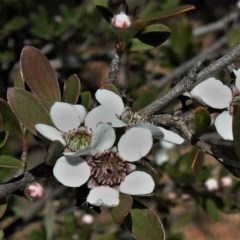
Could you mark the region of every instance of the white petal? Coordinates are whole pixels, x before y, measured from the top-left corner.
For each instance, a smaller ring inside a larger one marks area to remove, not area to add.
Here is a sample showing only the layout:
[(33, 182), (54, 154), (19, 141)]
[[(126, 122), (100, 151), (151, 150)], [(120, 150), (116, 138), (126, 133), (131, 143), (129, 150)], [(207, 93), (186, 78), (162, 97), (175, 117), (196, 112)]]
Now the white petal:
[(168, 142), (164, 140), (160, 140), (160, 146), (165, 149), (173, 149), (175, 146), (175, 144), (170, 142)]
[(82, 123), (84, 122), (86, 114), (86, 110), (84, 106), (82, 105), (73, 105), (77, 112), (78, 112), (79, 122)]
[(99, 103), (106, 109), (118, 115), (119, 116), (121, 116), (124, 110), (124, 105), (123, 101), (121, 97), (115, 93), (109, 90), (103, 89), (98, 89), (95, 94), (95, 96)]
[(87, 115), (85, 119), (85, 126), (86, 126), (90, 129), (94, 130), (99, 123), (108, 123), (112, 125), (114, 127), (122, 127), (127, 125), (123, 122), (124, 121), (119, 120), (115, 114), (116, 113), (111, 112), (107, 110), (101, 106), (98, 106), (90, 111)]
[(80, 125), (79, 113), (78, 112), (74, 106), (70, 104), (61, 102), (56, 102), (51, 108), (50, 112), (51, 118), (55, 126), (60, 130), (64, 132), (67, 132), (76, 128)]
[(42, 124), (36, 124), (35, 127), (40, 134), (48, 139), (52, 141), (58, 140), (59, 141), (64, 145), (66, 144), (65, 140), (63, 139), (62, 134), (60, 131), (53, 127), (48, 125)]
[(182, 144), (184, 141), (184, 139), (176, 133), (173, 132), (161, 127), (159, 127), (162, 132), (163, 132), (164, 136), (163, 140), (164, 140), (171, 143), (178, 144)]
[(212, 77), (202, 82), (192, 89), (191, 93), (192, 97), (196, 99), (203, 104), (205, 104), (214, 108), (219, 109), (227, 108), (229, 105), (232, 99), (232, 92), (230, 88), (222, 83), (222, 82)]
[(101, 205), (109, 207), (114, 207), (118, 205), (119, 203), (119, 192), (116, 190), (107, 186), (100, 186), (92, 189), (91, 189), (87, 198), (87, 202), (93, 205), (97, 206), (101, 206)]
[(120, 185), (120, 189), (119, 187), (120, 192), (133, 195), (139, 195), (148, 194), (152, 192), (154, 188), (155, 184), (151, 176), (148, 174), (142, 171), (134, 171), (125, 177), (123, 181)]
[(147, 155), (151, 148), (153, 143), (152, 140), (152, 135), (150, 131), (150, 130), (142, 128), (136, 127), (134, 127), (129, 130), (123, 135), (121, 137), (118, 144), (118, 150), (121, 157), (125, 160), (131, 162), (137, 161), (142, 158), (142, 157)]
[(94, 156), (97, 153), (99, 153), (109, 149), (112, 147), (116, 139), (116, 137), (115, 132), (113, 128), (107, 124), (99, 124), (93, 134), (91, 141), (91, 152)]
[(80, 157), (69, 157), (61, 156), (57, 161), (53, 169), (53, 173), (57, 180), (63, 184), (64, 185), (70, 187), (79, 187), (86, 183), (89, 178), (91, 174), (91, 170), (86, 161)]
[(240, 92), (240, 69), (235, 70), (235, 68), (233, 71), (236, 77), (235, 81), (235, 85), (238, 89)]
[(228, 111), (224, 111), (216, 117), (215, 122), (215, 126), (218, 133), (224, 140), (229, 140), (233, 141), (232, 123), (232, 117), (229, 113)]
[(148, 129), (151, 131), (152, 135), (152, 137), (158, 139), (162, 139), (164, 136), (162, 132), (159, 127), (156, 126), (149, 123), (139, 123), (133, 126), (135, 127), (139, 127), (143, 128)]

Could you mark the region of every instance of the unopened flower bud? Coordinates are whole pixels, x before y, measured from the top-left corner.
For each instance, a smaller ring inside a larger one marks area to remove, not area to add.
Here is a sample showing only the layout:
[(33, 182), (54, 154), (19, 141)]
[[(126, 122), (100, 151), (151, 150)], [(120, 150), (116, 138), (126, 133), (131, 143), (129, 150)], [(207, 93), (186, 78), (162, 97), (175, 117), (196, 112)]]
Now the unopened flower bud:
[(218, 189), (219, 188), (217, 180), (213, 179), (214, 178), (209, 178), (206, 182), (205, 180), (205, 185), (208, 190), (210, 191), (214, 191)]
[(82, 217), (82, 222), (85, 224), (92, 224), (94, 219), (94, 217), (90, 214), (84, 214)]
[(121, 29), (126, 29), (130, 27), (131, 25), (131, 21), (130, 17), (123, 12), (120, 12), (120, 13), (116, 15), (112, 18), (111, 23), (114, 28)]
[(43, 186), (39, 183), (35, 181), (31, 183), (26, 187), (26, 188), (24, 192), (26, 197), (30, 200), (32, 201), (36, 201), (42, 198), (44, 194), (44, 190)]
[(222, 177), (220, 181), (222, 187), (230, 187), (232, 184), (232, 178), (228, 177), (230, 176), (224, 176), (226, 177)]

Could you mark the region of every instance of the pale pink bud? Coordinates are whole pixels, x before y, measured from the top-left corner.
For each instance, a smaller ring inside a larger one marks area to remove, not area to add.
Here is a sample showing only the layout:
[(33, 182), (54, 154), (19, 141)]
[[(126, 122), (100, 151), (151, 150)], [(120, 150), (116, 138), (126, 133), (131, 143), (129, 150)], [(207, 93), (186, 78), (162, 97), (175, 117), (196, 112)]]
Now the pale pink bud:
[(168, 195), (168, 199), (171, 200), (175, 200), (177, 196), (175, 192), (169, 192)]
[(190, 200), (192, 197), (190, 194), (184, 193), (181, 195), (181, 198), (184, 200)]
[(82, 222), (86, 224), (92, 224), (94, 219), (92, 215), (90, 214), (84, 214), (82, 217)]
[(129, 28), (131, 24), (131, 20), (130, 17), (123, 12), (120, 12), (120, 13), (116, 15), (112, 18), (111, 23), (114, 28), (121, 29), (125, 29)]
[(232, 184), (232, 178), (228, 177), (230, 176), (224, 176), (226, 177), (222, 177), (220, 180), (221, 186), (224, 187), (230, 187)]
[(34, 201), (38, 200), (42, 198), (44, 194), (44, 189), (41, 184), (35, 181), (35, 182), (30, 183), (26, 188), (25, 190), (25, 194), (27, 198), (33, 201)]
[(210, 191), (214, 191), (218, 189), (219, 188), (218, 183), (216, 179), (211, 178), (209, 179), (206, 181), (205, 180), (205, 185), (208, 190)]

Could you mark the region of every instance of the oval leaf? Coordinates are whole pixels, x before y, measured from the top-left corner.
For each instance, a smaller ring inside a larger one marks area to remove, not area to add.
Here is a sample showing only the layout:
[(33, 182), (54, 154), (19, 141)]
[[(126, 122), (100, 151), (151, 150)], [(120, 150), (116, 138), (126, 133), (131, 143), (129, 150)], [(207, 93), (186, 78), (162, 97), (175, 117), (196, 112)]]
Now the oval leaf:
[(76, 74), (73, 74), (65, 81), (63, 97), (63, 102), (67, 102), (68, 103), (73, 104), (77, 103), (78, 98), (80, 94), (81, 85), (80, 80)]
[(62, 142), (57, 141), (53, 141), (53, 143), (52, 141), (49, 147), (48, 152), (48, 153), (45, 159), (45, 162), (46, 164), (51, 166), (55, 164), (56, 160), (60, 157), (61, 157), (64, 150), (64, 146), (60, 143)]
[(56, 101), (60, 101), (60, 91), (57, 79), (56, 78), (55, 73), (46, 57), (36, 48), (29, 46), (23, 48), (20, 59), (20, 66), (23, 79), (26, 81), (31, 90), (38, 98), (41, 103), (49, 109)]
[(37, 133), (35, 126), (36, 124), (41, 123), (45, 124), (52, 125), (52, 123), (48, 112), (47, 111), (32, 94), (23, 89), (19, 88), (9, 88), (7, 94), (9, 104), (12, 110), (15, 114), (19, 121), (30, 131), (34, 134), (36, 135)]
[(5, 168), (16, 168), (20, 169), (22, 166), (22, 164), (20, 160), (16, 158), (9, 156), (5, 155), (1, 155), (0, 158), (0, 167)]
[(151, 49), (161, 44), (165, 41), (167, 40), (170, 35), (170, 30), (167, 26), (160, 24), (153, 24), (144, 28), (144, 30), (138, 33), (130, 42), (130, 51), (142, 51), (146, 50)]
[(127, 217), (125, 222), (124, 222), (127, 227), (134, 236), (139, 240), (147, 240), (151, 239), (164, 240), (165, 238), (165, 232), (162, 223), (157, 215), (151, 210), (143, 206), (139, 206), (131, 209), (130, 213)]
[(131, 209), (133, 200), (132, 201), (132, 197), (129, 195), (120, 193), (120, 197), (119, 195), (120, 200), (119, 205), (113, 208), (112, 208), (111, 212), (112, 218), (114, 222), (114, 223), (118, 224), (122, 224), (123, 223), (125, 218), (129, 213)]
[(91, 102), (92, 104), (91, 99), (91, 93), (88, 91), (86, 91), (82, 93), (81, 96), (81, 103), (88, 111), (91, 107)]
[(113, 15), (109, 10), (108, 4), (108, 0), (94, 0), (94, 2), (96, 6), (96, 7), (105, 19), (106, 21), (111, 22), (111, 17), (112, 19)]
[(194, 138), (197, 139), (204, 133), (207, 131), (211, 124), (211, 117), (209, 113), (205, 108), (201, 107), (200, 107), (196, 109), (194, 113)]
[(0, 111), (2, 118), (3, 129), (8, 132), (14, 132), (21, 133), (21, 128), (19, 122), (11, 109), (8, 103), (4, 99), (0, 99)]

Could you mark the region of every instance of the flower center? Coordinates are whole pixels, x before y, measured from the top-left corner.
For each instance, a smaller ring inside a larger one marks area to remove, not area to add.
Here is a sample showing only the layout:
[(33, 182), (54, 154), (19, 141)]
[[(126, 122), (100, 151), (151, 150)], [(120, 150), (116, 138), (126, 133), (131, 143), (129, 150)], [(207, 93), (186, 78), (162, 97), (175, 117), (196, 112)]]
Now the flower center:
[(108, 151), (110, 152), (105, 152), (91, 157), (88, 161), (88, 163), (91, 167), (91, 170), (92, 176), (96, 182), (100, 185), (108, 185), (110, 186), (119, 185), (128, 173), (128, 163), (126, 163), (116, 152), (112, 152)]
[(88, 132), (86, 128), (82, 127), (79, 128), (70, 132), (65, 135), (66, 146), (70, 151), (74, 152), (80, 149), (89, 145), (90, 145), (91, 138), (91, 134)]

